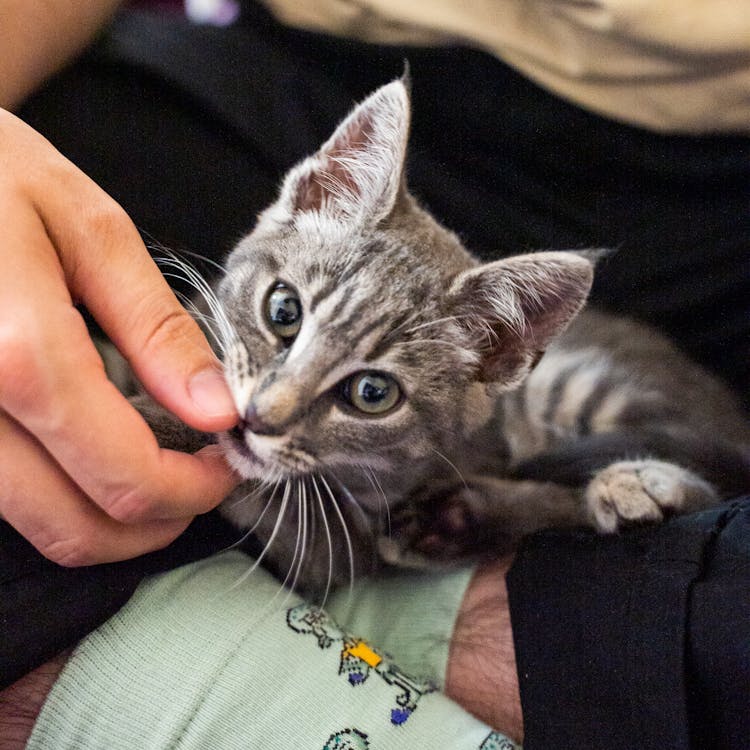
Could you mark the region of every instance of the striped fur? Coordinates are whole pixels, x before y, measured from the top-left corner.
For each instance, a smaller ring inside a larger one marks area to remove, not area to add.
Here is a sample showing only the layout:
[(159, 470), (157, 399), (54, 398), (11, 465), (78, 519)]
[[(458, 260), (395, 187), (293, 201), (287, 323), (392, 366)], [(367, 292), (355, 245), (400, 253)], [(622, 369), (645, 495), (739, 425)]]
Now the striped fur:
[[(502, 551), (536, 528), (586, 523), (603, 531), (711, 504), (750, 479), (750, 469), (739, 445), (750, 442), (748, 428), (731, 396), (654, 332), (632, 323), (581, 309), (591, 285), (593, 265), (590, 255), (564, 252), (523, 255), (481, 265), (407, 193), (403, 172), (409, 121), (408, 93), (403, 81), (386, 85), (353, 111), (324, 146), (286, 175), (278, 200), (262, 214), (255, 229), (232, 252), (211, 309), (218, 323), (228, 382), (243, 423), (218, 439), (230, 463), (247, 481), (222, 505), (222, 512), (240, 528), (268, 542), (264, 559), (301, 589), (323, 591), (352, 575), (372, 572), (383, 564), (419, 565)], [(347, 401), (345, 382), (360, 372), (389, 373), (403, 394), (396, 407), (378, 417), (362, 413)], [(280, 282), (297, 293), (302, 313), (301, 327), (291, 340), (281, 339), (267, 319), (268, 294)], [(141, 406), (163, 441), (174, 447), (195, 446), (195, 438), (152, 406)]]

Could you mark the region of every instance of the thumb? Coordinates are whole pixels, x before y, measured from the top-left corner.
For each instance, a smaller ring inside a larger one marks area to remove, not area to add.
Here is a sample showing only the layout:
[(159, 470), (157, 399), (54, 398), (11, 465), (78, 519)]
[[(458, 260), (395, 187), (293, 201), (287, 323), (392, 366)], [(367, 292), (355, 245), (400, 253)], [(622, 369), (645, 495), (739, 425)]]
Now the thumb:
[(133, 290), (149, 288), (128, 311), (122, 310), (123, 317), (108, 322), (100, 319), (111, 314), (111, 308), (102, 316), (92, 311), (110, 337), (129, 362), (138, 378), (152, 397), (189, 425), (202, 431), (215, 431), (227, 429), (237, 423), (237, 411), (223, 374), (222, 366), (214, 354), (199, 326), (177, 301), (173, 293), (157, 270), (153, 277), (140, 276)]

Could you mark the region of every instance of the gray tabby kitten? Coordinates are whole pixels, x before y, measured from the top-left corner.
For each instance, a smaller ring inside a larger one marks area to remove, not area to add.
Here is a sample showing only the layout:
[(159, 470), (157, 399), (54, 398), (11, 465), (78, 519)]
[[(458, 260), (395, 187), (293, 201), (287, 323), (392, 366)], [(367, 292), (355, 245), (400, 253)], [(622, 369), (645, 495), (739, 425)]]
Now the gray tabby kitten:
[[(265, 542), (264, 560), (300, 588), (317, 592), (383, 565), (427, 565), (508, 550), (524, 535), (548, 526), (590, 525), (603, 532), (709, 506), (750, 483), (750, 467), (737, 445), (750, 442), (750, 432), (730, 394), (650, 329), (589, 311), (579, 314), (592, 284), (593, 256), (572, 252), (540, 252), (480, 265), (453, 235), (422, 210), (407, 190), (403, 173), (411, 106), (406, 85), (400, 80), (379, 89), (352, 112), (320, 150), (287, 173), (278, 200), (260, 216), (256, 228), (232, 251), (216, 295), (209, 300), (221, 343), (227, 377), (241, 420), (238, 428), (217, 437), (228, 461), (247, 480), (221, 505), (221, 512), (241, 529)], [(157, 406), (140, 404), (164, 445), (191, 450), (210, 440), (178, 424)]]

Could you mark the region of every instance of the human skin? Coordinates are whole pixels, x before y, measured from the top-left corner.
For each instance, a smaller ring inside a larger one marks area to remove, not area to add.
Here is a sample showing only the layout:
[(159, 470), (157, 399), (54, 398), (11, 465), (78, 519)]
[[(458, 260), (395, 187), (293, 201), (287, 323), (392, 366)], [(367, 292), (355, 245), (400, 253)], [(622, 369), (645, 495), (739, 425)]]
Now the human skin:
[(198, 326), (180, 305), (150, 257), (129, 217), (113, 200), (31, 128), (9, 113), (0, 109), (0, 222), (4, 228), (0, 246), (0, 431), (1, 515), (45, 556), (62, 565), (73, 566), (125, 559), (165, 546), (182, 532), (193, 516), (217, 506), (237, 481), (220, 454), (210, 447), (192, 456), (160, 448), (146, 423), (108, 379), (77, 305), (84, 304), (121, 352), (151, 395), (193, 428), (212, 432), (230, 428), (238, 418), (218, 362)]
[[(150, 257), (131, 221), (114, 201), (32, 129), (6, 111), (0, 110), (0, 217), (4, 228), (0, 246), (0, 424), (1, 515), (48, 558), (68, 566), (126, 559), (165, 546), (181, 533), (195, 514), (215, 507), (237, 481), (221, 457), (209, 449), (191, 457), (160, 449), (146, 424), (109, 382), (76, 305), (85, 304), (155, 398), (193, 428), (214, 432), (231, 427), (238, 419), (218, 363), (199, 328), (179, 304)], [(119, 0), (0, 0), (0, 106), (12, 107), (83, 48), (118, 8)]]
[(11, 110), (49, 76), (80, 52), (112, 15), (120, 4), (121, 0), (31, 0), (0, 0), (0, 70), (4, 71), (0, 79), (0, 106)]
[(469, 584), (456, 620), (447, 665), (445, 690), (446, 694), (483, 721), (520, 743), (523, 739), (523, 723), (511, 620), (506, 583), (506, 575), (512, 564), (512, 555), (478, 566)]
[[(478, 568), (469, 584), (456, 620), (447, 667), (445, 690), (446, 694), (489, 725), (518, 741), (523, 739), (523, 726), (505, 577), (512, 558), (504, 558)], [(21, 750), (25, 745), (47, 696), (70, 654), (66, 652), (27, 675), (0, 693), (0, 750)], [(117, 665), (112, 663), (109, 668), (116, 669)]]

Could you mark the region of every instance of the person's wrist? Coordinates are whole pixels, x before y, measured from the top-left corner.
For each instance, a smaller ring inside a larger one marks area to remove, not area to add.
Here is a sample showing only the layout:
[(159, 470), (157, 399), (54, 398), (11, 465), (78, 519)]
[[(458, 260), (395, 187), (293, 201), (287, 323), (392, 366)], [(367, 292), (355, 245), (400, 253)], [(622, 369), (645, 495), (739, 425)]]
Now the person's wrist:
[(467, 588), (455, 626), (449, 657), (446, 677), (445, 692), (477, 717), (519, 742), (523, 739), (523, 722), (505, 577), (513, 558), (507, 557), (479, 567)]
[(26, 675), (4, 690), (0, 691), (0, 750), (21, 750), (25, 747), (41, 709), (51, 689), (70, 656), (70, 651), (66, 651)]
[(25, 747), (38, 716), (50, 691), (70, 656), (70, 651), (63, 651), (54, 658), (18, 680), (4, 690), (0, 690), (0, 750), (21, 750)]

